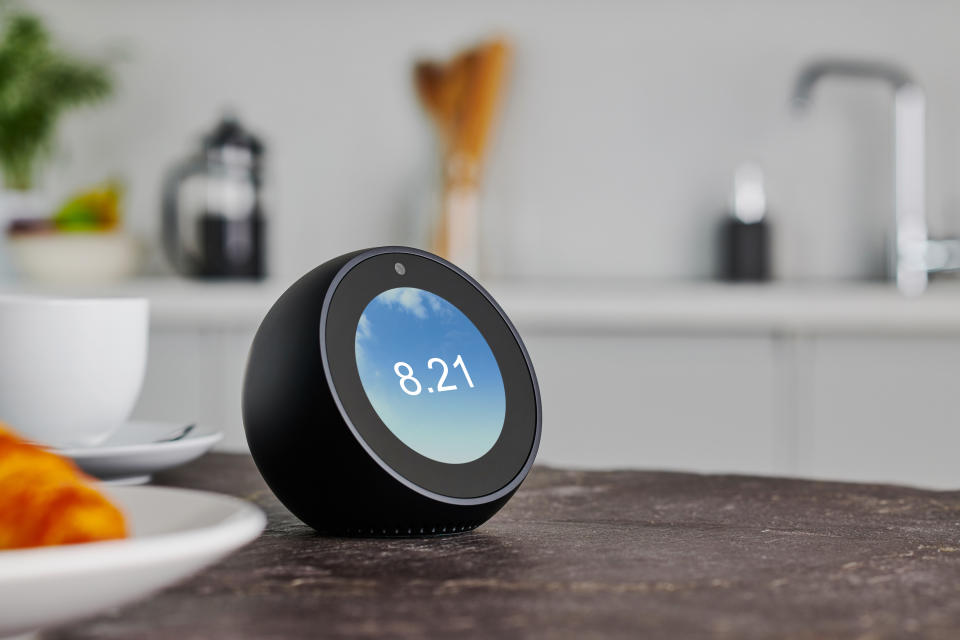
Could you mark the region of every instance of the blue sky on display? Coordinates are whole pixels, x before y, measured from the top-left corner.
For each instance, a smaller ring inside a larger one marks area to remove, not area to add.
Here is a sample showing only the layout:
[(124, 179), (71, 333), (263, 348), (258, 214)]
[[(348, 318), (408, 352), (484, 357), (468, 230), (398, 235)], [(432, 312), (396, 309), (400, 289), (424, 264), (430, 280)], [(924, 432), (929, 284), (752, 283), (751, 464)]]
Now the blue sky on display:
[[(359, 374), (368, 399), (388, 428), (404, 443), (427, 457), (452, 464), (468, 462), (480, 457), (492, 447), (501, 433), (505, 412), (505, 395), (502, 378), (495, 357), (479, 330), (458, 308), (443, 298), (421, 289), (405, 287), (382, 292), (367, 305), (358, 323), (355, 341), (355, 350)], [(439, 390), (444, 363), (448, 370), (442, 385), (448, 390)], [(427, 366), (432, 357), (443, 360)], [(455, 366), (459, 356), (464, 367)], [(473, 384), (469, 385), (464, 368)], [(401, 376), (415, 378), (402, 381)], [(411, 371), (397, 362), (409, 365)]]

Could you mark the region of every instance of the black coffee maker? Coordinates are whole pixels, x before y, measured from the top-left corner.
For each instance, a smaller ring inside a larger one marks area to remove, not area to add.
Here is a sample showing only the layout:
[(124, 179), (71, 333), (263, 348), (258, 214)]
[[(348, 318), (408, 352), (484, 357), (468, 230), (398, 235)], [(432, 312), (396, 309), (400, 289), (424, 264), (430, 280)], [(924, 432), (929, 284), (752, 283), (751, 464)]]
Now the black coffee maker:
[(265, 275), (264, 260), (265, 223), (261, 200), (263, 149), (261, 142), (241, 126), (235, 118), (226, 117), (203, 139), (202, 148), (196, 155), (174, 168), (167, 177), (163, 192), (163, 226), (164, 246), (167, 256), (175, 270), (182, 275), (203, 278), (261, 278)]

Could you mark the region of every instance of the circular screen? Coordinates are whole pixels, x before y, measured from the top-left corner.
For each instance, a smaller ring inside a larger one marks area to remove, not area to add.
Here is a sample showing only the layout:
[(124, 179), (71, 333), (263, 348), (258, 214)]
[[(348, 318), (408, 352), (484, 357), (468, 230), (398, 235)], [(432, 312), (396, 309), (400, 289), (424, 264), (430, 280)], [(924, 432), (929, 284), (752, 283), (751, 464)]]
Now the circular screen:
[(321, 350), (328, 383), (346, 423), (373, 458), (394, 476), (416, 490), (444, 500), (490, 501), (515, 487), (531, 463), (539, 442), (540, 420), (539, 397), (531, 365), (517, 334), (495, 302), (471, 278), (436, 257), (414, 249), (390, 247), (360, 253), (340, 269), (326, 293), (320, 325)]
[(358, 373), (367, 398), (387, 428), (407, 446), (430, 459), (449, 464), (467, 463), (482, 457), (495, 445), (503, 429), (506, 407), (504, 383), (496, 358), (480, 331), (461, 310), (441, 296), (416, 287), (395, 287), (379, 293), (364, 308), (356, 327), (355, 352)]

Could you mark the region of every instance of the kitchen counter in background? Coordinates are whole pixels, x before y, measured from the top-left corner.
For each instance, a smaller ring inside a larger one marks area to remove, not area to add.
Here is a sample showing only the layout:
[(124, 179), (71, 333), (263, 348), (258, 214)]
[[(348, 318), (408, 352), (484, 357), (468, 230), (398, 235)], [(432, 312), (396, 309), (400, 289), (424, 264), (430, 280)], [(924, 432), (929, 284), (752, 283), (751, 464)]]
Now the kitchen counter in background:
[[(539, 461), (565, 466), (603, 468), (619, 467), (787, 475), (911, 484), (944, 488), (960, 486), (956, 451), (960, 450), (960, 408), (955, 401), (960, 384), (960, 286), (951, 282), (936, 283), (921, 298), (903, 299), (890, 284), (785, 285), (728, 285), (708, 282), (667, 284), (522, 283), (492, 282), (488, 286), (515, 322), (529, 348), (542, 389), (545, 425)], [(152, 302), (151, 354), (145, 383), (135, 416), (200, 422), (224, 429), (223, 450), (245, 450), (240, 413), (240, 390), (248, 347), (260, 320), (287, 283), (213, 284), (157, 279), (77, 292), (84, 295), (146, 295)], [(49, 289), (7, 283), (0, 292), (50, 293)]]
[[(522, 331), (651, 331), (713, 333), (841, 333), (960, 334), (960, 282), (934, 284), (925, 295), (908, 299), (898, 293), (892, 283), (797, 284), (730, 284), (711, 282), (646, 283), (625, 281), (619, 283), (582, 281), (573, 283), (492, 281), (485, 284)], [(267, 310), (289, 284), (285, 282), (239, 283), (213, 283), (167, 278), (153, 278), (95, 287), (65, 288), (0, 281), (0, 295), (14, 293), (37, 295), (144, 296), (150, 299), (153, 325), (158, 328), (256, 328)]]

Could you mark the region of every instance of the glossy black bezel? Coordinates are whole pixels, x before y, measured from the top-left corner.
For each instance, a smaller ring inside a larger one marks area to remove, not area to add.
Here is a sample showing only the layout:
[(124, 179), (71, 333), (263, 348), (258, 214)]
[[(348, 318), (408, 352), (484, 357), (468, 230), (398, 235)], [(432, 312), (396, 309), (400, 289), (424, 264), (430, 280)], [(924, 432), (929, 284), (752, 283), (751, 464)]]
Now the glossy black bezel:
[[(447, 502), (473, 504), (495, 500), (515, 488), (527, 473), (535, 455), (540, 435), (540, 402), (534, 373), (527, 354), (513, 326), (493, 299), (471, 278), (452, 265), (428, 253), (398, 247), (377, 249), (358, 255), (338, 272), (326, 294), (321, 317), (320, 340), (324, 368), (330, 389), (345, 422), (369, 454), (394, 477), (418, 492)], [(355, 337), (360, 316), (370, 301), (382, 292), (397, 287), (416, 287), (439, 295), (459, 308), (474, 324), (486, 340), (497, 361), (504, 382), (506, 405), (504, 425), (498, 440), (488, 452), (476, 460), (460, 464), (443, 463), (424, 456), (406, 445), (389, 430), (368, 400), (358, 373), (355, 356)], [(394, 267), (400, 261), (406, 272), (401, 276)]]

